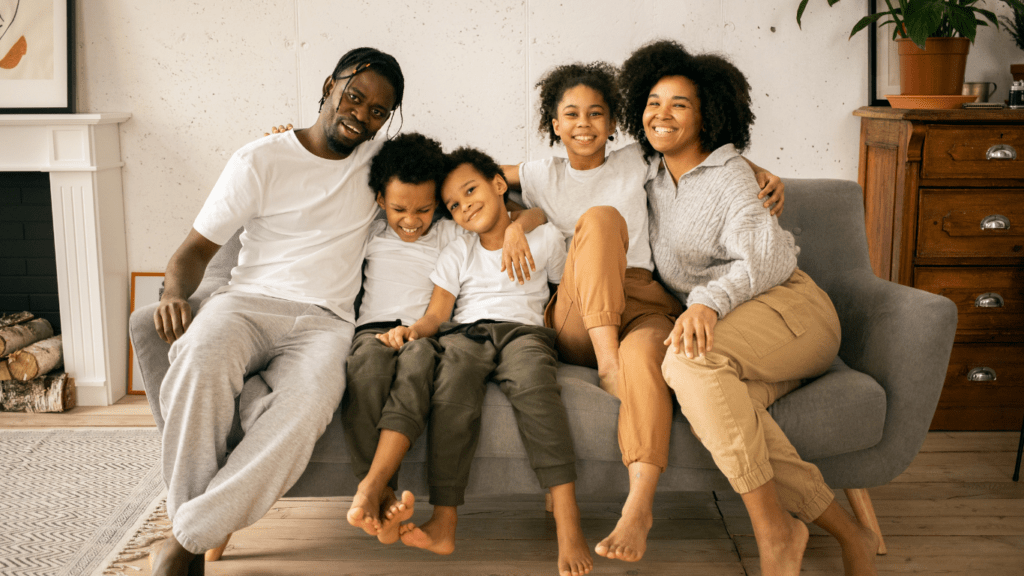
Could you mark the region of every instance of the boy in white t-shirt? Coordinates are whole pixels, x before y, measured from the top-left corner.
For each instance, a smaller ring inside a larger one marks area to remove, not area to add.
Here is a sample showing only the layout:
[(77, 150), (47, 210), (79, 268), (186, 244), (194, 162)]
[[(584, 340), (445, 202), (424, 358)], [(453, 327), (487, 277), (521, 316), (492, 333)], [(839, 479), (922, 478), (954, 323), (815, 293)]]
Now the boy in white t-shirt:
[(480, 151), (462, 147), (449, 155), (449, 170), (442, 186), (442, 198), (457, 224), (476, 234), (457, 237), (441, 254), (431, 279), (435, 286), (425, 314), (410, 327), (398, 326), (380, 337), (395, 348), (434, 335), (445, 349), (436, 375), (430, 441), (438, 449), (432, 452), (428, 473), (432, 501), (446, 503), (435, 505), (432, 518), (420, 527), (404, 523), (399, 530), (403, 543), (446, 555), (453, 551), (458, 506), (462, 503), (479, 434), (481, 409), (487, 381), (495, 380), (512, 403), (524, 446), (542, 487), (550, 489), (553, 499), (559, 549), (558, 570), (564, 576), (590, 573), (593, 563), (580, 526), (575, 496), (575, 457), (566, 414), (556, 377), (555, 331), (543, 326), (543, 310), (550, 294), (548, 283), (560, 282), (565, 260), (565, 244), (561, 233), (552, 225), (543, 225), (527, 235), (537, 268), (533, 277), (520, 285), (495, 272), (505, 229), (512, 224), (503, 201), (507, 185), (496, 162)]
[[(348, 388), (342, 404), (342, 420), (355, 474), (361, 480), (346, 519), (387, 545), (397, 540), (399, 523), (410, 518), (415, 502), (412, 493), (404, 492), (400, 502), (396, 497), (398, 467), (407, 450), (423, 431), (431, 408), (431, 390), (441, 348), (435, 338), (419, 338), (396, 350), (376, 339), (394, 326), (411, 325), (425, 313), (433, 288), (430, 276), (444, 247), (467, 232), (449, 218), (433, 219), (438, 203), (437, 183), (445, 174), (445, 157), (439, 143), (420, 134), (410, 132), (384, 143), (370, 164), (369, 185), (387, 219), (372, 222), (366, 248), (362, 298), (352, 350), (346, 365)], [(505, 230), (503, 254), (516, 265), (508, 267), (522, 274), (529, 248), (525, 234), (545, 222), (540, 209), (516, 213), (516, 222)], [(489, 272), (500, 275), (501, 269), (496, 263)]]

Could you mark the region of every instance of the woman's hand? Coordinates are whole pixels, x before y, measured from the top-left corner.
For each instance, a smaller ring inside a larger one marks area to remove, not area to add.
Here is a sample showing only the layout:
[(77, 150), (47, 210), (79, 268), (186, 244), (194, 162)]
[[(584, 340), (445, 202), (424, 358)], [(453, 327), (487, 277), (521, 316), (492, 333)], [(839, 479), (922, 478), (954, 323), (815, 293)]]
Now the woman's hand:
[(758, 199), (765, 199), (763, 206), (767, 208), (771, 207), (770, 212), (772, 216), (778, 216), (783, 212), (784, 196), (784, 185), (779, 177), (766, 170), (762, 169), (754, 173), (757, 182), (761, 189), (758, 195)]
[(695, 351), (697, 358), (712, 350), (714, 335), (714, 327), (717, 322), (718, 316), (714, 310), (702, 304), (693, 304), (678, 318), (672, 331), (663, 343), (671, 348), (672, 352), (676, 354), (680, 353), (680, 341), (682, 342), (686, 357), (691, 359), (695, 357)]
[(514, 282), (518, 279), (519, 285), (531, 279), (530, 271), (536, 269), (533, 257), (521, 224), (514, 222), (506, 229), (502, 251), (502, 265), (500, 271), (507, 272), (510, 280)]
[(285, 132), (293, 129), (293, 126), (290, 122), (289, 124), (272, 127), (271, 132), (267, 133), (265, 132), (262, 136), (269, 136), (271, 133), (276, 134)]
[(379, 334), (375, 337), (387, 346), (396, 350), (400, 349), (405, 342), (417, 339), (419, 336), (416, 331), (409, 327), (403, 326), (398, 326), (385, 333)]

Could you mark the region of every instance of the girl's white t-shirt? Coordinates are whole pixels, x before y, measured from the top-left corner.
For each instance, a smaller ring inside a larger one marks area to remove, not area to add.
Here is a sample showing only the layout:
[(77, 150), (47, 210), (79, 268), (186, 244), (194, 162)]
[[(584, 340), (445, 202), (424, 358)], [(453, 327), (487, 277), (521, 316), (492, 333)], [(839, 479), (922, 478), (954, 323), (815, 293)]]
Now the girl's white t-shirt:
[(193, 224), (194, 229), (212, 242), (222, 245), (243, 225), (238, 264), (233, 268), (229, 284), (216, 292), (240, 291), (318, 305), (328, 309), (349, 322), (354, 322), (354, 302), (361, 284), (361, 271), (368, 230), (379, 210), (368, 184), (369, 162), (380, 148), (381, 140), (361, 143), (346, 159), (324, 160), (305, 149), (292, 131), (257, 139), (233, 154)]
[(452, 321), (459, 323), (470, 323), (483, 319), (544, 326), (543, 313), (550, 296), (548, 283), (559, 284), (565, 266), (566, 252), (564, 240), (558, 229), (549, 223), (537, 228), (526, 235), (537, 270), (531, 272), (531, 279), (522, 284), (509, 279), (507, 272), (500, 272), (501, 250), (489, 251), (482, 246), (477, 234), (466, 234), (455, 239), (441, 253), (435, 270), (429, 277), (434, 284), (457, 297)]
[(442, 218), (433, 223), (429, 231), (414, 242), (404, 242), (384, 220), (377, 220), (372, 224), (366, 251), (363, 285), (365, 289), (359, 311), (357, 326), (378, 322), (399, 320), (408, 327), (425, 314), (434, 286), (430, 277), (444, 248), (459, 235), (471, 234), (450, 219)]
[(626, 221), (629, 238), (626, 267), (653, 270), (648, 224), (647, 196), (644, 186), (647, 179), (648, 166), (640, 145), (635, 143), (621, 149), (610, 152), (601, 166), (590, 170), (574, 170), (566, 158), (555, 157), (523, 163), (518, 170), (524, 203), (529, 208), (539, 207), (562, 234), (567, 244), (574, 234), (577, 221), (590, 208), (596, 206), (611, 206), (618, 210)]

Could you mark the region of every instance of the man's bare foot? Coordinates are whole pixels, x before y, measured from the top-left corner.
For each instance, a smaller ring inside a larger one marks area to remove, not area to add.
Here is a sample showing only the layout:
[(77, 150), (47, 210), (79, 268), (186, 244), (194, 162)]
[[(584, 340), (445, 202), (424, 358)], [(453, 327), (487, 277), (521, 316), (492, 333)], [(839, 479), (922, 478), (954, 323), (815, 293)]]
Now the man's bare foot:
[(757, 540), (762, 576), (799, 576), (804, 553), (809, 537), (809, 530), (803, 522), (790, 516), (786, 526), (773, 530), (765, 536)]
[(457, 523), (457, 513), (455, 507), (443, 506), (435, 506), (431, 519), (419, 527), (412, 523), (402, 524), (399, 530), (400, 538), (405, 545), (424, 549), (439, 555), (448, 555), (455, 551), (455, 535)]
[(873, 531), (858, 523), (860, 536), (856, 541), (846, 543), (842, 548), (842, 554), (845, 576), (878, 576), (875, 561), (879, 545), (879, 536)]
[(593, 560), (581, 527), (579, 510), (574, 498), (555, 499), (553, 512), (555, 517), (559, 552), (558, 559), (559, 576), (581, 576), (590, 573), (593, 567)]
[(397, 500), (391, 491), (391, 501), (382, 503), (383, 514), (381, 518), (381, 528), (377, 535), (378, 540), (384, 544), (392, 544), (399, 539), (399, 530), (401, 523), (411, 518), (414, 512), (415, 497), (410, 491), (403, 491), (401, 501)]
[(612, 532), (604, 539), (596, 545), (595, 552), (599, 555), (611, 559), (616, 559), (631, 562), (639, 561), (645, 553), (647, 536), (653, 524), (653, 514), (649, 507), (637, 505), (627, 499), (620, 518)]
[(151, 574), (155, 576), (204, 576), (205, 560), (204, 555), (196, 555), (183, 548), (172, 534), (164, 541), (153, 546), (150, 557)]
[(351, 506), (347, 514), (347, 520), (351, 526), (363, 529), (368, 535), (377, 536), (382, 527), (381, 517), (384, 510), (397, 500), (392, 489), (388, 485), (380, 486), (369, 484), (364, 481), (359, 484)]

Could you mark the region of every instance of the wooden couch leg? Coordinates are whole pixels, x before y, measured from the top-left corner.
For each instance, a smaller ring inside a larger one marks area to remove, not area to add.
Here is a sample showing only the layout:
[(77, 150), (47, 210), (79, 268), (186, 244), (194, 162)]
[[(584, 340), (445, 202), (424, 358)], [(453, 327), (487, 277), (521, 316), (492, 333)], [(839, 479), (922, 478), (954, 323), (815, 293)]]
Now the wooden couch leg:
[(205, 556), (205, 562), (213, 562), (218, 561), (221, 557), (231, 537), (230, 533), (225, 540), (221, 545), (216, 548), (212, 549), (206, 551)]
[(867, 489), (844, 489), (845, 493), (849, 501), (855, 515), (859, 522), (875, 532), (879, 538), (878, 555), (885, 555), (887, 551), (877, 518)]

